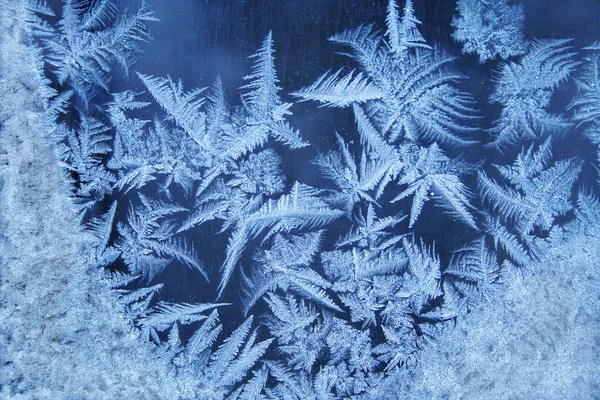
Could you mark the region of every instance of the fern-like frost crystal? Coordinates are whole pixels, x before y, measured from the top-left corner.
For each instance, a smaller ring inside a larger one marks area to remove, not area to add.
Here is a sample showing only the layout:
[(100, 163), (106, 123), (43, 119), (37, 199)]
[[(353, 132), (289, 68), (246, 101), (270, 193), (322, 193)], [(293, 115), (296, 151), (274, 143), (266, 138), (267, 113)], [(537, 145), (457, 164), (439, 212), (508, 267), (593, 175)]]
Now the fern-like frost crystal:
[(510, 57), (524, 54), (527, 48), (523, 32), (524, 16), (524, 7), (518, 4), (510, 5), (508, 0), (483, 1), (479, 0), (458, 0), (457, 5), (457, 15), (453, 20), (452, 24), (455, 28), (453, 36), (456, 41), (463, 43), (463, 53), (476, 53), (481, 63), (497, 58), (506, 59)]

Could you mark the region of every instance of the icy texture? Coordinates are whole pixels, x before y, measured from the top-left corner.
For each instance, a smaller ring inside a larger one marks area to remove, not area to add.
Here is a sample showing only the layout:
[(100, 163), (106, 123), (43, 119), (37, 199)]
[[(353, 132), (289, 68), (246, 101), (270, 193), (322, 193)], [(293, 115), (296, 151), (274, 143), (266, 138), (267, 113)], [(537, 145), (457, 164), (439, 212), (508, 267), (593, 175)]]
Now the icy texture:
[[(462, 85), (468, 74), (452, 67), (453, 59), (424, 38), (412, 1), (388, 1), (383, 31), (366, 24), (330, 37), (332, 42), (346, 46), (357, 71), (326, 73), (293, 96), (335, 108), (351, 107), (356, 131), (336, 134), (334, 147), (318, 154), (289, 122), (293, 104), (286, 102), (276, 70), (274, 37), (270, 31), (258, 45), (236, 103), (227, 101), (220, 78), (209, 88), (187, 89), (180, 80), (135, 71), (149, 93), (111, 93), (110, 80), (117, 64), (132, 70), (141, 41), (149, 39), (147, 23), (157, 21), (144, 3), (127, 14), (108, 1), (66, 0), (58, 23), (44, 2), (10, 3), (2, 1), (2, 49), (2, 181), (1, 392), (7, 398), (327, 399), (509, 397), (564, 397), (597, 393), (598, 321), (596, 252), (600, 209), (588, 155), (574, 147), (572, 137), (597, 149), (594, 56), (578, 75), (578, 56), (567, 40), (534, 40), (521, 60), (506, 62), (486, 81), (496, 83), (490, 101), (500, 105), (484, 117)], [(290, 155), (309, 154), (324, 179), (311, 185), (288, 178)], [(579, 92), (572, 101), (552, 102), (574, 74)], [(192, 293), (175, 293), (168, 277), (178, 272), (192, 283)], [(152, 101), (161, 112), (151, 120), (142, 119)]]
[(523, 4), (511, 4), (509, 0), (457, 0), (457, 14), (452, 23), (455, 28), (453, 36), (456, 41), (463, 43), (463, 53), (476, 53), (481, 63), (497, 58), (506, 59), (512, 56), (522, 55), (526, 50), (526, 44), (523, 32), (523, 26), (525, 18)]
[(43, 122), (43, 109), (38, 90), (39, 85), (31, 48), (26, 47), (18, 21), (23, 11), (15, 2), (2, 1), (0, 19), (2, 31), (0, 49), (2, 60), (0, 74), (3, 78), (0, 88), (3, 100), (1, 110), (2, 128), (0, 132), (2, 197), (0, 205), (2, 238), (0, 245), (2, 282), (0, 289), (0, 397), (8, 399), (116, 399), (195, 398), (192, 385), (186, 396), (186, 385), (193, 383), (184, 377), (173, 380), (174, 370), (166, 362), (153, 357), (149, 349), (141, 344), (125, 319), (115, 311), (116, 297), (110, 290), (99, 269), (87, 261), (91, 251), (77, 219), (74, 207), (68, 200)]

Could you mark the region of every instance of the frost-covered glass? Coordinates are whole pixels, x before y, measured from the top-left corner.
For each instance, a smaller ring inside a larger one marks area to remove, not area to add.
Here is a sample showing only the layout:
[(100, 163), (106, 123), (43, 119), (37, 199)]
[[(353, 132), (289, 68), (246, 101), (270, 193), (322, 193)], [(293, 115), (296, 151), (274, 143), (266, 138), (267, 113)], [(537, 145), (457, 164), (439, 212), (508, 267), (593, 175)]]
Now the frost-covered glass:
[(600, 6), (592, 1), (474, 0), (300, 1), (0, 0), (0, 95), (0, 232), (0, 397), (10, 399), (547, 399), (591, 399), (600, 396), (600, 206), (597, 168), (600, 163), (600, 31), (596, 23)]

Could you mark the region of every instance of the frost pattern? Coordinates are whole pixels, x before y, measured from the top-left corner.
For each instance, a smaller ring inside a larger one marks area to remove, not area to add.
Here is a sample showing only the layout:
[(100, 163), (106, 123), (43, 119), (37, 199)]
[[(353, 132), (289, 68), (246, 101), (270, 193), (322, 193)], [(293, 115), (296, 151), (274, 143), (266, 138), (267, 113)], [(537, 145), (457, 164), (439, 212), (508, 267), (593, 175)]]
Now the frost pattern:
[(552, 134), (557, 135), (563, 134), (570, 126), (570, 122), (564, 116), (549, 111), (551, 99), (554, 92), (560, 85), (566, 81), (579, 63), (573, 59), (574, 53), (570, 51), (569, 40), (538, 40), (530, 45), (528, 53), (518, 62), (508, 62), (501, 65), (496, 82), (496, 88), (490, 100), (503, 106), (502, 113), (493, 130), (495, 135), (494, 146), (501, 148), (518, 144), (524, 141), (534, 141), (538, 139), (543, 139)]
[[(51, 66), (59, 84), (71, 86), (87, 105), (101, 89), (108, 91), (113, 66), (119, 64), (125, 72), (129, 72), (140, 57), (139, 43), (150, 40), (146, 23), (157, 20), (144, 2), (135, 12), (119, 14), (115, 5), (109, 0), (90, 1), (82, 0), (66, 0), (62, 10), (62, 16), (58, 27), (54, 27), (36, 17), (32, 17), (33, 33), (41, 37), (43, 46), (48, 53), (45, 59)], [(51, 10), (41, 2), (36, 2), (32, 8), (35, 13), (49, 15), (53, 14)]]
[[(210, 88), (187, 89), (181, 80), (135, 72), (149, 93), (110, 92), (110, 78), (117, 63), (129, 73), (139, 56), (139, 42), (150, 39), (145, 22), (156, 20), (144, 2), (135, 12), (121, 14), (110, 1), (68, 0), (57, 28), (43, 19), (54, 14), (42, 1), (29, 3), (27, 23), (31, 34), (39, 40), (45, 52), (37, 54), (48, 125), (56, 145), (57, 154), (91, 249), (86, 262), (107, 270), (118, 306), (143, 346), (180, 376), (191, 376), (196, 385), (188, 398), (277, 399), (375, 399), (389, 388), (403, 385), (398, 377), (413, 370), (421, 353), (484, 303), (493, 303), (519, 274), (536, 269), (542, 253), (558, 240), (565, 220), (577, 217), (579, 232), (591, 232), (598, 218), (597, 186), (589, 192), (580, 184), (581, 157), (564, 158), (555, 148), (563, 146), (567, 130), (580, 130), (597, 145), (597, 57), (591, 58), (577, 82), (579, 92), (569, 106), (572, 116), (551, 106), (552, 95), (574, 74), (578, 62), (568, 40), (533, 40), (521, 60), (503, 63), (492, 81), (496, 84), (489, 102), (501, 105), (486, 144), (480, 115), (460, 82), (467, 76), (452, 66), (453, 58), (425, 40), (411, 0), (399, 7), (395, 0), (388, 1), (384, 32), (366, 24), (330, 37), (330, 41), (347, 47), (354, 66), (323, 74), (314, 83), (291, 94), (301, 101), (315, 101), (332, 108), (351, 108), (357, 132), (335, 134), (336, 145), (311, 160), (329, 184), (326, 189), (287, 179), (284, 152), (311, 151), (308, 144), (289, 122), (293, 104), (283, 101), (277, 74), (273, 36), (270, 31), (252, 56), (251, 71), (240, 88), (241, 105), (230, 104), (218, 77)], [(465, 42), (465, 52), (477, 51), (482, 61), (525, 53), (521, 31), (522, 7), (505, 3), (460, 1), (455, 38)], [(198, 283), (193, 301), (172, 300), (165, 288), (164, 273), (183, 266)], [(466, 234), (440, 244), (423, 232), (428, 223)], [(497, 149), (514, 153), (513, 164), (487, 162)], [(147, 121), (140, 112), (154, 101), (163, 113)], [(102, 91), (111, 94), (106, 102), (95, 95)], [(224, 237), (226, 245), (214, 244), (214, 236)], [(587, 49), (596, 55), (597, 45)]]
[(463, 53), (477, 54), (481, 63), (498, 58), (503, 59), (521, 55), (526, 52), (527, 47), (523, 32), (523, 27), (525, 18), (523, 4), (509, 4), (509, 0), (496, 0), (492, 1), (478, 0), (458, 0), (457, 5), (457, 16), (452, 20), (452, 25), (455, 29), (452, 37), (458, 42), (463, 43)]

